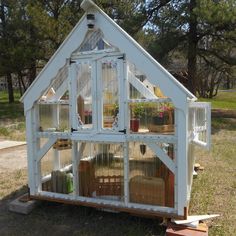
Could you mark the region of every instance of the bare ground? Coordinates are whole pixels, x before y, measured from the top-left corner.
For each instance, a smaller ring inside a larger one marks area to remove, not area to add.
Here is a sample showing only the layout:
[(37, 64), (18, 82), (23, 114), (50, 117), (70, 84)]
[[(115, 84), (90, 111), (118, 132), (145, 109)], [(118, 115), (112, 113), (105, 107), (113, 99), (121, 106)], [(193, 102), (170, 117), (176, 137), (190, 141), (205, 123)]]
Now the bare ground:
[[(43, 202), (29, 215), (22, 215), (13, 213), (8, 211), (8, 203), (17, 196), (27, 191), (26, 185), (27, 181), (26, 160), (26, 151), (24, 146), (17, 150), (13, 150), (12, 154), (7, 153), (0, 153), (0, 235), (85, 235), (87, 236), (100, 235), (104, 236), (109, 235), (119, 236), (120, 235), (154, 235), (164, 235), (164, 228), (159, 225), (160, 221), (156, 220), (141, 218), (119, 213), (119, 214), (103, 212), (90, 208)], [(236, 131), (229, 128), (229, 130), (214, 130), (213, 139), (213, 143), (211, 152), (205, 152), (198, 148), (197, 160), (201, 165), (205, 167), (204, 171), (199, 172), (197, 179), (194, 180), (190, 209), (190, 214), (212, 214), (219, 213), (220, 217), (216, 219), (208, 221), (209, 229), (209, 236), (234, 236), (236, 231), (235, 219), (236, 213), (236, 161), (235, 157), (236, 153)]]
[(58, 235), (105, 236), (117, 236), (124, 235), (133, 236), (154, 235), (159, 236), (164, 234), (165, 229), (159, 225), (161, 221), (157, 219), (148, 219), (132, 216), (128, 214), (103, 212), (92, 208), (59, 204), (56, 203), (42, 202), (28, 215), (23, 215), (11, 212), (8, 211), (8, 204), (14, 199), (27, 191), (27, 187), (26, 152), (25, 147), (21, 147), (15, 149), (10, 152), (7, 150), (0, 152), (0, 236), (10, 235), (12, 236), (31, 235), (38, 236), (45, 235)]
[(27, 164), (27, 156), (26, 145), (18, 147), (14, 148), (9, 148), (1, 150), (0, 151), (0, 173), (8, 171), (20, 170), (21, 169), (26, 168)]

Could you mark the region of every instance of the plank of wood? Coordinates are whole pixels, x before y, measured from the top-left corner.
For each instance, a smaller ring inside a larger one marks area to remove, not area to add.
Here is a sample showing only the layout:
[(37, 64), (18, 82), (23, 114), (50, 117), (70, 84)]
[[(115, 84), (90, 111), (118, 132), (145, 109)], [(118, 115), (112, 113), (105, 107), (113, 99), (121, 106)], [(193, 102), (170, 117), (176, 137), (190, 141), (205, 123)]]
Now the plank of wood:
[(173, 218), (172, 222), (174, 222), (174, 223), (179, 225), (182, 224), (188, 224), (196, 221), (205, 220), (221, 216), (218, 214), (212, 214), (210, 215), (196, 215), (188, 216), (186, 220), (174, 220)]

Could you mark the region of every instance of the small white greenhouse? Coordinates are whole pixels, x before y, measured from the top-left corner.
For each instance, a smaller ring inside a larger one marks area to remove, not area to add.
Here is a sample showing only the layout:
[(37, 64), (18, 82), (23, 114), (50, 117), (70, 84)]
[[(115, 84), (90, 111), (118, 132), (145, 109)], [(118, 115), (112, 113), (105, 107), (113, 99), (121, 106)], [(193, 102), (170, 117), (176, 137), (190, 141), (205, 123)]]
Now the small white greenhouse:
[(96, 208), (109, 209), (143, 215), (182, 218), (186, 218), (191, 189), (194, 161), (194, 149), (195, 143), (209, 149), (210, 143), (210, 103), (196, 103), (196, 97), (191, 93), (157, 62), (133, 39), (102, 11), (99, 7), (89, 0), (84, 0), (80, 6), (86, 11), (84, 15), (22, 97), (26, 119), (29, 187), (31, 198), (91, 206)]

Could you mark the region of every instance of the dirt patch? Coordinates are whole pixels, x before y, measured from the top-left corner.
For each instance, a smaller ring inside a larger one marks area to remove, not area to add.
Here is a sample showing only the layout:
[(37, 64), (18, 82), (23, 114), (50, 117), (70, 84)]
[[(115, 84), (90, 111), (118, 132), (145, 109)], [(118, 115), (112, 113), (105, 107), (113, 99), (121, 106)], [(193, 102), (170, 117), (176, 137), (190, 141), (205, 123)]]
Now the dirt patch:
[(24, 146), (0, 150), (0, 173), (4, 172), (9, 171), (19, 170), (27, 167), (27, 152), (25, 144)]

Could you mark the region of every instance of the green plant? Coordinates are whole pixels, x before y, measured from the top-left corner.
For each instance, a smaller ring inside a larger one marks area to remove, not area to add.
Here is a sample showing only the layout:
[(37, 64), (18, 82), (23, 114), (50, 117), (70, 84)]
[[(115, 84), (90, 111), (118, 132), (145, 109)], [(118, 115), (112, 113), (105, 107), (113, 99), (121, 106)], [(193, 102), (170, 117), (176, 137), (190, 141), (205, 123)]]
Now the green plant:
[(10, 133), (8, 129), (4, 127), (0, 127), (0, 135), (4, 136), (8, 136)]
[(160, 104), (157, 109), (156, 106), (153, 110), (152, 108), (152, 116), (156, 116), (162, 118), (163, 118), (165, 113), (173, 110), (173, 105), (170, 103), (160, 103)]
[(132, 117), (138, 119), (139, 119), (143, 116), (145, 112), (144, 105), (143, 103), (136, 103), (132, 105), (131, 109)]

